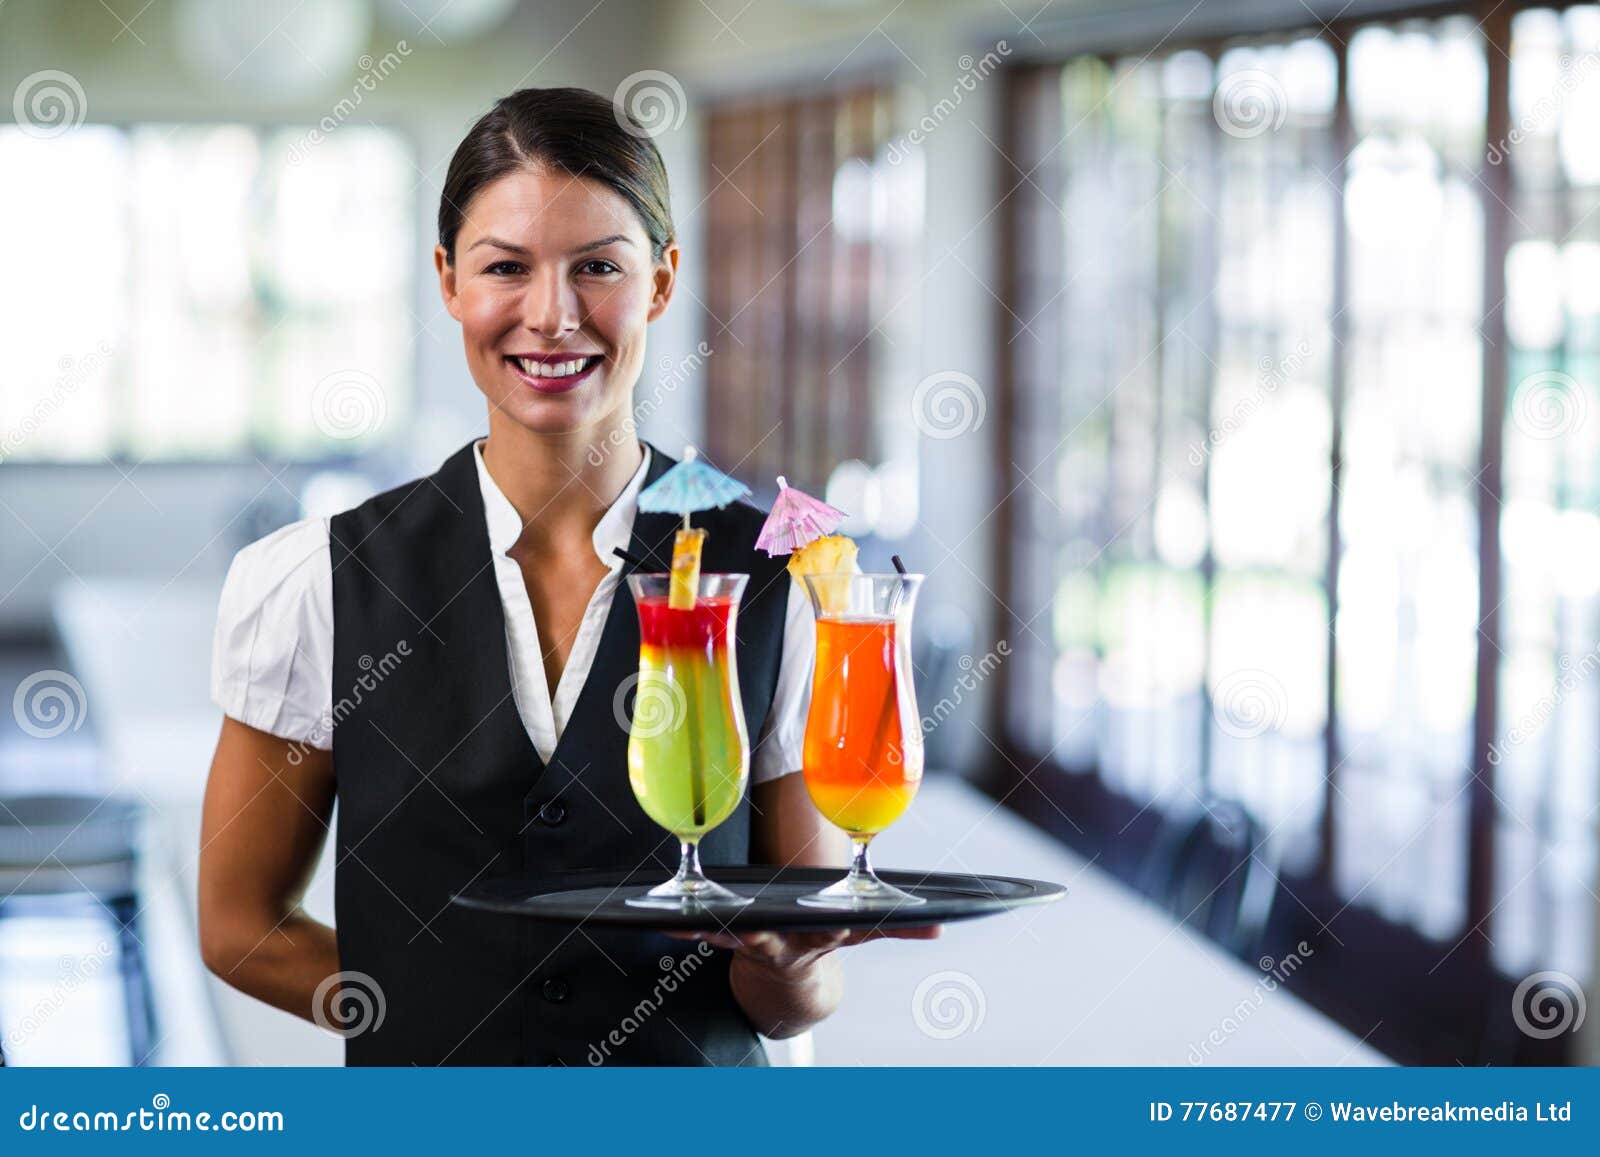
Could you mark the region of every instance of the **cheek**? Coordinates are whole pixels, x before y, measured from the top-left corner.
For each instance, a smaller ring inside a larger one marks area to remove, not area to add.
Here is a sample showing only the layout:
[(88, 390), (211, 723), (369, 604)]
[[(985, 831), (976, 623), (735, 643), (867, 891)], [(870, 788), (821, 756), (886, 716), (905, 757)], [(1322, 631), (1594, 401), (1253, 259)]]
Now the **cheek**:
[(515, 301), (508, 295), (474, 287), (468, 287), (459, 295), (460, 321), (469, 346), (479, 339), (486, 340), (496, 338), (506, 325), (508, 316), (515, 313)]
[(619, 353), (626, 354), (630, 348), (642, 342), (648, 305), (648, 287), (635, 280), (627, 284), (602, 289), (592, 295), (589, 302), (588, 317), (590, 325), (604, 337)]

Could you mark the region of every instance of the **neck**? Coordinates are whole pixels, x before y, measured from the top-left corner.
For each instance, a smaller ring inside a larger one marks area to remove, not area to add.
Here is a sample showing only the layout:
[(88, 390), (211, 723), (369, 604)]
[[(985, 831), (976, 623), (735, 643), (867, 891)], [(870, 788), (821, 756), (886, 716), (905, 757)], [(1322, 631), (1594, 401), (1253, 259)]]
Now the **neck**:
[(563, 548), (574, 539), (587, 539), (607, 509), (613, 504), (639, 468), (644, 450), (630, 427), (607, 425), (566, 434), (545, 434), (529, 430), (494, 408), (489, 413), (489, 435), (482, 451), (489, 474), (522, 519), (525, 528), (519, 544), (532, 549)]

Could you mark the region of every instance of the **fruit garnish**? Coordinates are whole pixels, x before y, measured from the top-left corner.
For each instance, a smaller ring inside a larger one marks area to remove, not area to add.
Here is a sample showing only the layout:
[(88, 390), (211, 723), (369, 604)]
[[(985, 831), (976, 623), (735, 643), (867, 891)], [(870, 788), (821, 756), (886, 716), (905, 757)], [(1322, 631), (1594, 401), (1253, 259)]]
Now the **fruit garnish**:
[(791, 576), (798, 578), (806, 574), (824, 574), (853, 569), (858, 551), (857, 543), (845, 535), (830, 535), (816, 539), (792, 553), (787, 565)]
[(702, 551), (707, 532), (700, 528), (686, 528), (676, 532), (669, 579), (669, 609), (690, 610), (695, 606), (700, 574)]
[[(853, 572), (858, 551), (857, 544), (845, 535), (830, 535), (816, 539), (792, 554), (788, 564), (788, 571), (794, 579), (800, 580), (807, 575), (814, 576), (813, 586), (817, 589), (819, 601), (825, 613), (841, 613), (848, 609), (849, 582), (845, 581)], [(837, 582), (828, 581), (828, 576), (839, 577)]]

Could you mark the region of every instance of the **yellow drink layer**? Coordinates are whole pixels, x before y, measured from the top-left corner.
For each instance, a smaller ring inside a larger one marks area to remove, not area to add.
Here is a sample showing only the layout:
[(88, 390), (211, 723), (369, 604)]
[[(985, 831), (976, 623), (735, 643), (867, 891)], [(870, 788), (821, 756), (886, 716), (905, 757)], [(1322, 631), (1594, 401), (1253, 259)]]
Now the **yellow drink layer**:
[(669, 581), (669, 606), (676, 610), (689, 610), (694, 608), (699, 581), (703, 547), (707, 532), (699, 528), (686, 528), (676, 531)]
[(879, 783), (841, 784), (809, 778), (806, 782), (808, 793), (817, 809), (829, 822), (855, 836), (869, 836), (878, 834), (895, 822), (908, 808), (917, 792), (920, 781), (907, 784), (888, 785)]

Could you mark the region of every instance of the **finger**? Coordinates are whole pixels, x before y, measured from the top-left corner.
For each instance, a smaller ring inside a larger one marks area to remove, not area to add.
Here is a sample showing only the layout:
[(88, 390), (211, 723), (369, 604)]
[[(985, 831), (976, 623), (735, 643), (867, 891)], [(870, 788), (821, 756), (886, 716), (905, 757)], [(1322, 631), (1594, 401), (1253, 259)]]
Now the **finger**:
[(914, 927), (876, 928), (861, 933), (859, 943), (884, 938), (917, 940), (929, 940), (938, 939), (942, 934), (942, 925), (931, 925)]
[(756, 931), (740, 933), (734, 937), (738, 942), (738, 949), (749, 954), (761, 956), (769, 955), (781, 946), (781, 940), (778, 933)]

